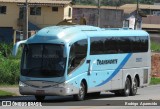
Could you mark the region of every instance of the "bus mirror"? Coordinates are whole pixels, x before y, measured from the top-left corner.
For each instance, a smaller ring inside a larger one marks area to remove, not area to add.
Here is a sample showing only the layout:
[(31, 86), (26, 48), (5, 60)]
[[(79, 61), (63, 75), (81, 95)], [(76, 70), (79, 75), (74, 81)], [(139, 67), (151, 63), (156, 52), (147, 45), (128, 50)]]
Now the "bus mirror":
[(26, 43), (26, 40), (22, 40), (24, 41), (20, 41), (15, 44), (13, 48), (12, 55), (15, 56), (17, 55), (18, 49), (20, 45)]

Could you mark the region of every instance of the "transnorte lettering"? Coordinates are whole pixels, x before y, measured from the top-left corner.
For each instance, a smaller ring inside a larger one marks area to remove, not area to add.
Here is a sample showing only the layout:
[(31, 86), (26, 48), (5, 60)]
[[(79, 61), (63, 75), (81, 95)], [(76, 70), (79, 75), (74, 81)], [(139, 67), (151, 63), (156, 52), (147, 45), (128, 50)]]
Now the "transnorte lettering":
[(99, 60), (98, 58), (97, 62), (97, 66), (98, 65), (111, 64), (117, 64), (118, 60), (119, 59), (115, 59), (105, 60)]

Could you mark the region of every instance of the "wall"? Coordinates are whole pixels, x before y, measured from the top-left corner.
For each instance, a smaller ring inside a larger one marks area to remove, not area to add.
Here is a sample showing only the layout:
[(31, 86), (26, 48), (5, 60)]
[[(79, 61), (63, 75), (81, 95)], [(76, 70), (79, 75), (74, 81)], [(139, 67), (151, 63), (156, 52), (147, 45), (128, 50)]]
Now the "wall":
[(1, 6), (7, 6), (6, 14), (0, 14), (0, 27), (13, 27), (13, 29), (19, 29), (18, 25), (17, 27), (17, 22), (19, 15), (19, 8), (16, 3), (0, 3)]
[[(41, 15), (30, 15), (30, 7), (29, 10), (29, 21), (37, 26), (41, 28), (48, 26), (52, 26), (55, 25), (61, 21), (65, 19), (72, 19), (72, 7), (69, 5), (67, 5), (63, 7), (58, 7), (58, 12), (53, 12), (52, 10), (52, 6), (40, 6), (41, 8)], [(0, 5), (5, 6), (7, 6), (7, 10), (6, 14), (0, 14), (0, 27), (13, 27), (13, 29), (23, 29), (20, 27), (18, 27), (17, 22), (18, 24), (19, 12), (19, 6), (17, 6), (17, 3), (0, 3)], [(71, 17), (68, 17), (68, 13), (70, 7), (71, 9)]]
[(61, 21), (65, 19), (70, 19), (73, 17), (68, 17), (68, 11), (70, 7), (72, 11), (72, 8), (69, 6), (62, 7), (58, 7), (58, 12), (54, 12), (52, 11), (52, 7), (50, 6), (42, 6), (41, 9), (41, 15), (30, 15), (30, 7), (29, 10), (29, 21), (34, 24), (41, 28), (48, 26), (52, 26), (55, 25)]
[(102, 20), (100, 25), (103, 27), (112, 27), (117, 28), (118, 27), (122, 27), (123, 23), (123, 11), (118, 10), (106, 9), (102, 9), (101, 12), (102, 13), (101, 16), (101, 20)]
[(148, 15), (147, 17), (143, 17), (142, 20), (144, 24), (160, 24), (160, 16), (152, 16)]
[[(123, 25), (123, 12), (122, 10), (106, 9), (101, 9), (100, 23), (100, 27), (106, 27), (104, 28), (111, 27), (122, 27)], [(90, 25), (97, 26), (98, 16), (98, 10), (95, 8), (78, 8), (74, 7), (73, 10), (73, 18), (77, 18), (78, 19), (73, 22), (80, 24), (78, 23), (80, 23), (80, 19), (84, 16), (84, 17), (86, 20), (87, 25)]]
[[(72, 9), (71, 5), (68, 5), (64, 7), (64, 19), (72, 19), (72, 15), (73, 7)], [(69, 18), (69, 8), (71, 8), (71, 16)]]
[(29, 10), (29, 21), (34, 24), (41, 28), (48, 26), (52, 26), (57, 24), (59, 22), (63, 20), (63, 19), (64, 8), (63, 7), (59, 7), (58, 10), (58, 12), (54, 12), (52, 11), (52, 7), (48, 6), (50, 7), (46, 6), (42, 6), (44, 7), (41, 7), (41, 15), (30, 15), (30, 7)]

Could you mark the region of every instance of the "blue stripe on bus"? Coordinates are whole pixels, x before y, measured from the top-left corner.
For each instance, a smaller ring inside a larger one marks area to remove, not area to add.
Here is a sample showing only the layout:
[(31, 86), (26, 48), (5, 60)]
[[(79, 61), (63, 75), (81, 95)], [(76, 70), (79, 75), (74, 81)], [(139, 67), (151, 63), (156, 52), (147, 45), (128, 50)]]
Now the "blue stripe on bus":
[(129, 53), (124, 59), (118, 67), (112, 74), (111, 76), (101, 83), (96, 86), (100, 86), (105, 84), (111, 80), (119, 71), (119, 70), (123, 68), (123, 67), (129, 59), (131, 57), (131, 53)]

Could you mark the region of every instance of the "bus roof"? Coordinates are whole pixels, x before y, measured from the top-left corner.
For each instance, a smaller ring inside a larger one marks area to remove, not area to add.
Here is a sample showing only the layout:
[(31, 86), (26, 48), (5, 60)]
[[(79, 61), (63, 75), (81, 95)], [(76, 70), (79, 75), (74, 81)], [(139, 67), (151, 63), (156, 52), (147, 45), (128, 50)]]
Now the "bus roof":
[(106, 28), (101, 28), (92, 26), (80, 25), (73, 25), (69, 26), (53, 26), (44, 28), (40, 30), (34, 35), (27, 40), (27, 43), (55, 43), (62, 44), (74, 42), (78, 40), (85, 39), (88, 37), (99, 37), (103, 36), (107, 37), (112, 36), (144, 36), (148, 35), (148, 33), (144, 31), (140, 30), (132, 30), (124, 28)]

